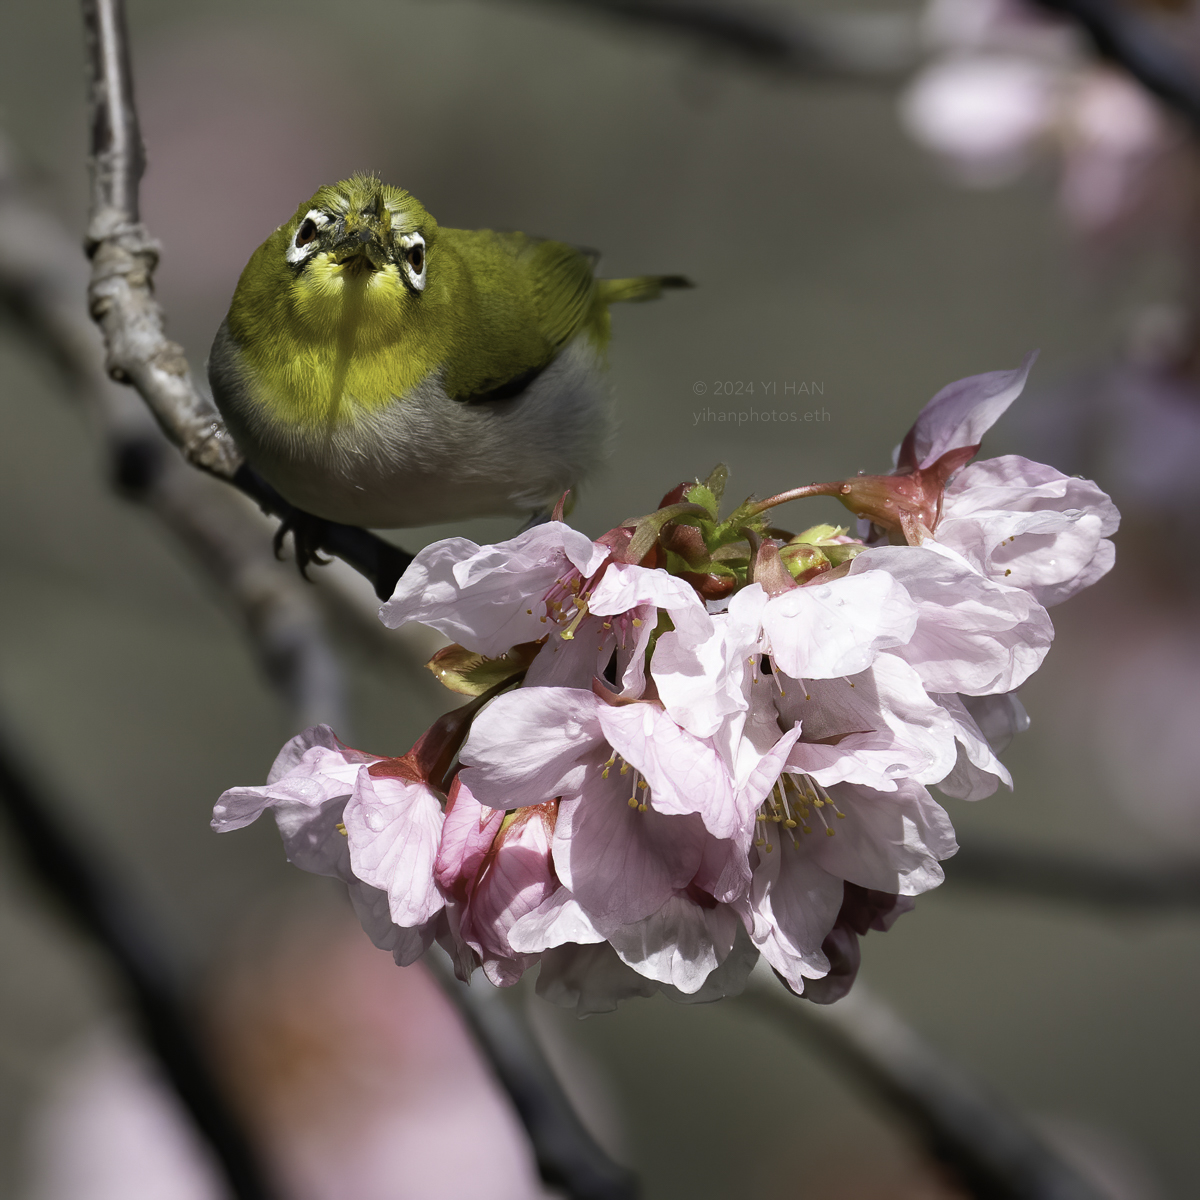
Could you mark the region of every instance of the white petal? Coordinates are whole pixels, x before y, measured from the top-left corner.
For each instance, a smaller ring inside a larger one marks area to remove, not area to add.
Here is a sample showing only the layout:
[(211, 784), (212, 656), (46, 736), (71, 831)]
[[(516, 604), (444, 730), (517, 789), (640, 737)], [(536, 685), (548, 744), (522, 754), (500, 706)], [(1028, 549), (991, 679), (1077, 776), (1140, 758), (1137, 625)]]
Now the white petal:
[(917, 610), (905, 590), (886, 572), (868, 572), (864, 569), (831, 583), (809, 585), (773, 598), (763, 611), (763, 626), (769, 640), (774, 661), (787, 675), (797, 679), (829, 678), (857, 673), (868, 667), (881, 650), (904, 645), (911, 638), (917, 622)]

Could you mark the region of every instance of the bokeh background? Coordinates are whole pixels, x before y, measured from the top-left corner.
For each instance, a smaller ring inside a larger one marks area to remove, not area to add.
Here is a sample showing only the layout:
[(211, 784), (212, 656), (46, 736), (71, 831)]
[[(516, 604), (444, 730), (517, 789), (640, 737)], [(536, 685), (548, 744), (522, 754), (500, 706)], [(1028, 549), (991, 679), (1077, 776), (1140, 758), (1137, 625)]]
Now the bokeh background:
[[(698, 288), (615, 313), (611, 378), (620, 425), (611, 464), (585, 487), (573, 520), (592, 535), (651, 508), (673, 484), (727, 462), (738, 495), (884, 467), (917, 408), (945, 383), (1042, 352), (1029, 389), (986, 445), (1093, 474), (1128, 511), (1112, 576), (1054, 613), (1058, 643), (1022, 698), (1034, 722), (1007, 754), (1016, 794), (949, 806), (963, 845), (996, 839), (1131, 862), (1200, 854), (1200, 630), (1193, 570), (1195, 461), (1162, 429), (1123, 396), (1120, 371), (1143, 319), (1186, 292), (1188, 262), (1161, 219), (1098, 249), (1065, 220), (1049, 158), (1001, 189), (962, 189), (903, 131), (893, 82), (796, 80), (658, 33), (533, 0), (129, 0), (134, 65), (148, 154), (142, 214), (164, 247), (157, 291), (197, 371), (248, 254), (319, 185), (365, 168), (414, 192), (442, 224), (524, 230), (602, 249), (604, 274), (687, 273)], [(142, 897), (218, 1032), (231, 1077), (278, 1129), (315, 1121), (330, 1134), (301, 1174), (337, 1176), (338, 1120), (365, 1104), (396, 1105), (395, 1195), (449, 1195), (420, 1173), (459, 1154), (447, 1134), (411, 1135), (429, 1095), (461, 1108), (464, 1124), (503, 1140), (509, 1119), (416, 968), (408, 983), (346, 925), (335, 890), (288, 867), (270, 823), (219, 839), (207, 829), (212, 803), (227, 786), (261, 782), (280, 743), (296, 731), (248, 652), (235, 621), (157, 525), (108, 489), (102, 453), (49, 366), (16, 328), (1, 327), (0, 348), (0, 711), (83, 835)], [(886, 935), (866, 939), (862, 979), (925, 1035), (1036, 1122), (1119, 1198), (1147, 1200), (1195, 1195), (1200, 923), (1187, 910), (1129, 916), (957, 884), (952, 860), (947, 883)], [(884, 1113), (790, 1038), (733, 1003), (693, 1009), (640, 1000), (581, 1023), (530, 1000), (532, 1018), (602, 1138), (642, 1174), (649, 1200), (716, 1197), (929, 1198), (950, 1195)], [(123, 1004), (105, 965), (34, 889), (0, 840), (0, 1198), (73, 1195), (48, 1179), (70, 1150), (92, 1078), (128, 1053)], [(78, 236), (86, 203), (82, 35), (71, 0), (37, 0), (0, 11), (0, 120), (38, 197)], [(446, 701), (419, 669), (385, 662), (345, 640), (351, 692), (346, 739), (381, 753), (402, 753)], [(392, 1080), (319, 1065), (356, 1040), (391, 1047)], [(825, 413), (814, 422), (721, 424), (703, 413), (752, 409)], [(402, 534), (408, 550), (451, 532), (494, 541), (516, 531), (509, 521)], [(305, 1078), (323, 1104), (290, 1113), (281, 1097)], [(1130, 485), (1125, 451), (1136, 442), (1150, 490)], [(313, 964), (343, 962), (344, 995)], [(533, 1195), (517, 1161), (505, 1195)], [(908, 21), (915, 4), (870, 5)], [(811, 521), (839, 518), (816, 502)]]

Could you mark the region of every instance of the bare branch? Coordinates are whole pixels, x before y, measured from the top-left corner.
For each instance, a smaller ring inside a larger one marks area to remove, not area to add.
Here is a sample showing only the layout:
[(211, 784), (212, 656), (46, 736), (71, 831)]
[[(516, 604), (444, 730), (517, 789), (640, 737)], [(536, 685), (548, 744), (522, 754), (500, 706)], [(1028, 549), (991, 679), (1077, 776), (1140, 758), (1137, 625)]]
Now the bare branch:
[(807, 1003), (791, 994), (762, 962), (754, 971), (742, 1002), (756, 1008), (788, 1033), (800, 1037), (859, 1079), (869, 1092), (911, 1126), (932, 1156), (951, 1170), (972, 1195), (983, 1200), (1102, 1200), (1101, 1193), (1049, 1148), (1013, 1112), (966, 1073), (922, 1040), (893, 1010), (857, 983), (850, 995), (828, 1007)]
[(962, 848), (947, 864), (947, 882), (1007, 893), (1127, 912), (1200, 907), (1200, 863), (1182, 861), (1139, 864), (1100, 860), (1034, 848), (974, 842)]
[(916, 24), (909, 16), (894, 13), (800, 14), (781, 6), (709, 0), (557, 0), (561, 11), (591, 12), (689, 37), (711, 50), (731, 54), (780, 73), (804, 78), (839, 79), (880, 83), (892, 82), (917, 64)]
[(86, 248), (93, 265), (89, 296), (91, 316), (101, 327), (107, 348), (107, 369), (112, 378), (135, 385), (168, 436), (194, 465), (231, 480), (243, 459), (213, 405), (194, 386), (182, 348), (165, 337), (162, 311), (153, 295), (152, 278), (160, 250), (139, 220), (138, 197), (144, 153), (134, 102), (122, 0), (82, 0), (91, 76), (92, 143), (90, 156), (91, 208)]
[(550, 1186), (562, 1189), (570, 1200), (636, 1200), (640, 1190), (635, 1176), (626, 1168), (612, 1161), (579, 1120), (544, 1055), (522, 1018), (503, 1001), (489, 983), (467, 985), (457, 979), (447, 956), (436, 946), (424, 957), (484, 1051), (494, 1074), (512, 1102), (533, 1146), (541, 1178)]
[(115, 871), (99, 868), (94, 845), (84, 854), (21, 767), (19, 758), (0, 735), (0, 806), (31, 873), (59, 901), (69, 918), (103, 948), (129, 996), (147, 1042), (202, 1136), (207, 1140), (237, 1200), (269, 1200), (274, 1193), (207, 1063), (207, 1058), (193, 1022), (181, 1000), (167, 962), (156, 950), (156, 939), (137, 914), (145, 910), (114, 884)]

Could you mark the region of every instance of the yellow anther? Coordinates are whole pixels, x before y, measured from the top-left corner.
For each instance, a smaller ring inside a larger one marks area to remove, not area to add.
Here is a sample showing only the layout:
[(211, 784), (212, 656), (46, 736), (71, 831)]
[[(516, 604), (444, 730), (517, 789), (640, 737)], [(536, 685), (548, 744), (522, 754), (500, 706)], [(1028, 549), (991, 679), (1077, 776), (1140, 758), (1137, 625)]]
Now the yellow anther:
[(844, 819), (847, 815), (843, 812), (837, 810), (836, 815), (838, 819)]
[(646, 789), (648, 785), (645, 780), (639, 780), (636, 786), (640, 789)]
[(627, 802), (629, 806), (634, 809), (638, 809), (638, 801), (635, 796), (631, 796)]
[(639, 812), (646, 812), (648, 805), (644, 802), (637, 805)]
[(343, 836), (348, 838), (348, 833), (346, 827), (343, 823), (339, 822), (336, 826), (337, 831)]
[(835, 835), (835, 830), (830, 827), (825, 830), (827, 836), (831, 837)]
[(633, 618), (632, 623), (634, 627), (640, 628), (644, 623), (640, 618)]
[(609, 776), (610, 771), (610, 767), (606, 765), (602, 773), (602, 779), (606, 780)]
[(627, 774), (630, 768), (628, 762), (622, 762), (620, 769), (620, 775), (624, 775)]
[(773, 845), (767, 842), (765, 849), (766, 853), (771, 853), (773, 850)]
[(765, 839), (760, 838), (755, 840), (754, 844), (757, 848), (766, 845)]
[(1005, 576), (1008, 576), (1012, 574), (1012, 573), (1011, 569), (1006, 569), (1005, 574)]
[(792, 819), (787, 819), (784, 823), (785, 828), (791, 829), (797, 827), (798, 822)]
[(812, 829), (808, 826), (803, 826), (801, 831), (805, 834), (812, 834)]

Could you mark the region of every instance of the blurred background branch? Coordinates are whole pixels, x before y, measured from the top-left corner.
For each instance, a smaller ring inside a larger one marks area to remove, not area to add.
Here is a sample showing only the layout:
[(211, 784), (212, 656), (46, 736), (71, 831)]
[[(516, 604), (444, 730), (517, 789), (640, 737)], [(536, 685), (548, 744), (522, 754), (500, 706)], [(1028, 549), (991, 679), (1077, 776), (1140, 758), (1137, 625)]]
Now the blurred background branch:
[(274, 1195), (258, 1159), (209, 1064), (211, 1059), (174, 979), (174, 973), (144, 917), (145, 908), (116, 883), (116, 873), (106, 865), (94, 839), (79, 836), (56, 814), (9, 742), (6, 729), (0, 723), (0, 806), (30, 874), (59, 905), (63, 913), (101, 948), (127, 994), (143, 1036), (187, 1112), (211, 1149), (235, 1200), (269, 1200)]
[(1121, 913), (1200, 908), (1200, 865), (1192, 861), (1168, 861), (1140, 864), (1067, 854), (1057, 851), (972, 839), (947, 863), (947, 883), (978, 888), (992, 892), (1082, 905)]
[(635, 1175), (614, 1161), (598, 1146), (576, 1113), (521, 1014), (503, 1000), (497, 989), (478, 977), (470, 985), (457, 980), (450, 959), (435, 944), (425, 959), (472, 1033), (486, 1049), (490, 1067), (516, 1109), (534, 1147), (540, 1176), (548, 1186), (561, 1189), (573, 1200), (635, 1200), (641, 1193)]
[(1081, 27), (1100, 56), (1120, 67), (1181, 116), (1190, 127), (1193, 136), (1200, 136), (1200, 83), (1193, 63), (1132, 5), (1121, 0), (1031, 0), (1036, 6), (1069, 20)]
[(87, 270), (71, 235), (24, 195), (11, 146), (0, 142), (0, 303), (59, 369), (95, 437), (105, 449), (107, 473), (121, 494), (152, 512), (202, 572), (209, 585), (237, 615), (258, 660), (287, 706), (295, 729), (322, 722), (344, 729), (344, 687), (341, 668), (329, 642), (315, 593), (291, 568), (275, 559), (264, 525), (242, 500), (206, 475), (187, 469), (133, 392), (109, 382), (103, 370), (103, 349), (82, 303)]
[(726, 3), (719, 0), (551, 0), (564, 11), (587, 12), (691, 39), (705, 50), (741, 59), (758, 68), (800, 78), (849, 81), (864, 84), (894, 84), (918, 62), (917, 24), (907, 14), (891, 12), (801, 13), (792, 8), (756, 3)]
[(1104, 1200), (1103, 1195), (1035, 1135), (1019, 1117), (960, 1068), (933, 1049), (888, 1006), (857, 982), (849, 995), (829, 1006), (805, 1003), (792, 995), (761, 960), (752, 975), (742, 1003), (765, 1015), (790, 1036), (802, 1038), (863, 1085), (873, 1101), (883, 1101), (897, 1118), (910, 1127), (931, 1154), (978, 1200)]

